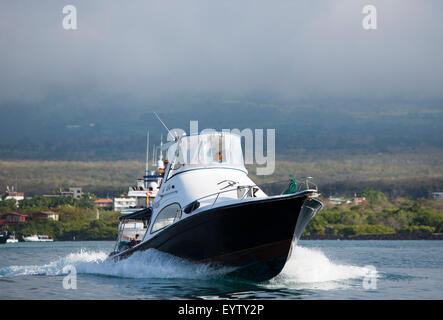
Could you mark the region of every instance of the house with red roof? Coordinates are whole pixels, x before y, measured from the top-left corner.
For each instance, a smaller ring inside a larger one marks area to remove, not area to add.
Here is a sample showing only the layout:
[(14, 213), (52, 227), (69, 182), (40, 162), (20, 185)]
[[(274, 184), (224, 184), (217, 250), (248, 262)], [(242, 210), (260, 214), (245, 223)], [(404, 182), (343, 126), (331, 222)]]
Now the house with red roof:
[(10, 212), (6, 214), (5, 214), (0, 217), (0, 225), (14, 225), (18, 223), (22, 223), (27, 221), (28, 217), (28, 215), (23, 214), (16, 212)]

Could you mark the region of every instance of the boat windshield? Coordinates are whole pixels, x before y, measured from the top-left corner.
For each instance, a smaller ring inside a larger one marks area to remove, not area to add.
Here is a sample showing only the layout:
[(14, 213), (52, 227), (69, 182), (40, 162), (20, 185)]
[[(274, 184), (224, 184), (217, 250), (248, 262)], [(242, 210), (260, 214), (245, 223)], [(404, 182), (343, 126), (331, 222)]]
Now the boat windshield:
[(178, 144), (174, 145), (174, 151), (176, 156), (173, 165), (172, 170), (177, 170), (195, 167), (216, 167), (223, 166), (240, 168), (244, 170), (244, 165), (241, 144), (241, 137), (230, 133), (223, 133), (216, 132), (212, 133), (187, 136), (181, 138)]
[(139, 243), (143, 238), (146, 231), (148, 222), (144, 220), (126, 219), (120, 223), (119, 228), (118, 236), (114, 251), (120, 252), (128, 249)]

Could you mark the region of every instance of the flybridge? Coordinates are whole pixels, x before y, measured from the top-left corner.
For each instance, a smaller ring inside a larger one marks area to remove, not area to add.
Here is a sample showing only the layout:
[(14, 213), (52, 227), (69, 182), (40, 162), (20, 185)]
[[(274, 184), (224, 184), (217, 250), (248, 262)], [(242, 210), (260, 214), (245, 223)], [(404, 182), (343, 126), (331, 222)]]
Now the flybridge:
[(230, 133), (214, 133), (209, 133), (191, 136), (183, 136), (174, 144), (169, 148), (168, 153), (171, 154), (172, 161), (170, 166), (166, 170), (165, 179), (169, 179), (178, 174), (192, 170), (213, 168), (218, 169), (224, 168), (235, 169), (242, 171), (247, 175), (247, 171), (244, 165), (241, 144), (241, 137)]
[(241, 145), (241, 138), (240, 136), (228, 133), (208, 133), (191, 136), (184, 136), (179, 139), (176, 145), (171, 147), (171, 153), (173, 152), (175, 156), (174, 158), (176, 166), (211, 166), (209, 165), (225, 166), (244, 167), (243, 157)]
[[(200, 152), (195, 149), (199, 148), (201, 143), (208, 144), (205, 140), (208, 135), (224, 137), (230, 136), (238, 136), (240, 140), (240, 145), (244, 140), (244, 157), (243, 152), (240, 147), (240, 153), (242, 153), (242, 164), (251, 164), (258, 165), (256, 171), (256, 175), (270, 175), (274, 173), (275, 167), (275, 129), (266, 129), (266, 137), (264, 137), (264, 129), (253, 129), (247, 128), (240, 131), (239, 129), (222, 129), (220, 133), (213, 129), (205, 129), (199, 132), (198, 121), (190, 121), (189, 135), (184, 129), (176, 128), (170, 130), (165, 126), (169, 132), (168, 137), (169, 142), (164, 145), (162, 149), (167, 150), (167, 159), (174, 159), (177, 146), (171, 147), (181, 139), (181, 144), (189, 144), (189, 154), (182, 154), (183, 159), (189, 159), (184, 163), (190, 163), (196, 159), (188, 158)], [(228, 144), (236, 138), (221, 138), (219, 149), (221, 149), (225, 146), (229, 147)], [(266, 157), (264, 154), (265, 148), (263, 147), (266, 139)], [(200, 159), (196, 161), (200, 164)], [(239, 159), (240, 155), (235, 157)], [(211, 147), (212, 151), (215, 148)]]

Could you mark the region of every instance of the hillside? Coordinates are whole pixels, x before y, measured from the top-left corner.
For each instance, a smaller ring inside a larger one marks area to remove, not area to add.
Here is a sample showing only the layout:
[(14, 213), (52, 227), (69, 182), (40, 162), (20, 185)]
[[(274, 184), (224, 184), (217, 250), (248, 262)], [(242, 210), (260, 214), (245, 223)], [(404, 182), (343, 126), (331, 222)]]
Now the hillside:
[[(256, 176), (254, 167), (248, 166), (251, 177), (258, 184), (276, 181), (287, 180), (289, 174), (299, 177), (312, 176), (320, 191), (325, 196), (342, 194), (350, 196), (368, 186), (384, 192), (390, 197), (407, 196), (414, 198), (430, 196), (430, 192), (443, 190), (443, 152), (438, 149), (427, 149), (422, 152), (385, 153), (367, 154), (360, 155), (343, 153), (329, 156), (321, 155), (315, 158), (312, 154), (308, 156), (290, 157), (283, 161), (277, 160), (275, 174), (268, 176)], [(122, 191), (126, 191), (128, 186), (134, 184), (136, 179), (142, 176), (144, 169), (144, 161), (39, 161), (0, 161), (0, 190), (4, 191), (7, 185), (18, 185), (18, 189), (26, 193), (26, 196), (49, 193), (56, 188), (63, 187), (78, 186), (89, 192), (102, 196), (117, 195)]]
[(161, 133), (165, 137), (166, 131), (151, 112), (157, 111), (170, 128), (181, 128), (189, 133), (189, 120), (199, 120), (199, 130), (206, 128), (223, 129), (276, 129), (276, 156), (283, 160), (292, 155), (297, 161), (311, 155), (336, 158), (334, 154), (350, 154), (420, 152), (425, 148), (439, 149), (443, 147), (441, 137), (443, 133), (443, 109), (438, 101), (395, 102), (339, 101), (317, 102), (289, 101), (261, 97), (233, 100), (221, 98), (175, 98), (142, 102), (129, 100), (125, 101), (125, 108), (121, 107), (122, 99), (118, 97), (92, 105), (85, 101), (64, 98), (47, 99), (32, 105), (3, 102), (0, 106), (0, 160), (37, 160), (106, 161), (142, 159), (145, 151), (146, 129), (150, 130), (152, 144), (159, 144)]

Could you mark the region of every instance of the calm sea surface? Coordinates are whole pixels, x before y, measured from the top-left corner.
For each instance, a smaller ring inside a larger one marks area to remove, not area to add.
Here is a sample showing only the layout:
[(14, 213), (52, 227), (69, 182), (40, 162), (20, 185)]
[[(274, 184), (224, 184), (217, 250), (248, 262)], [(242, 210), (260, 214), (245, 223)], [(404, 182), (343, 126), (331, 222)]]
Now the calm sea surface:
[(128, 259), (116, 263), (105, 261), (114, 244), (113, 242), (78, 242), (22, 243), (0, 245), (0, 299), (226, 299), (443, 299), (443, 241), (300, 241), (281, 274), (270, 281), (263, 283), (244, 282), (224, 276), (226, 270), (217, 270), (205, 265), (199, 265), (153, 250), (135, 254)]

